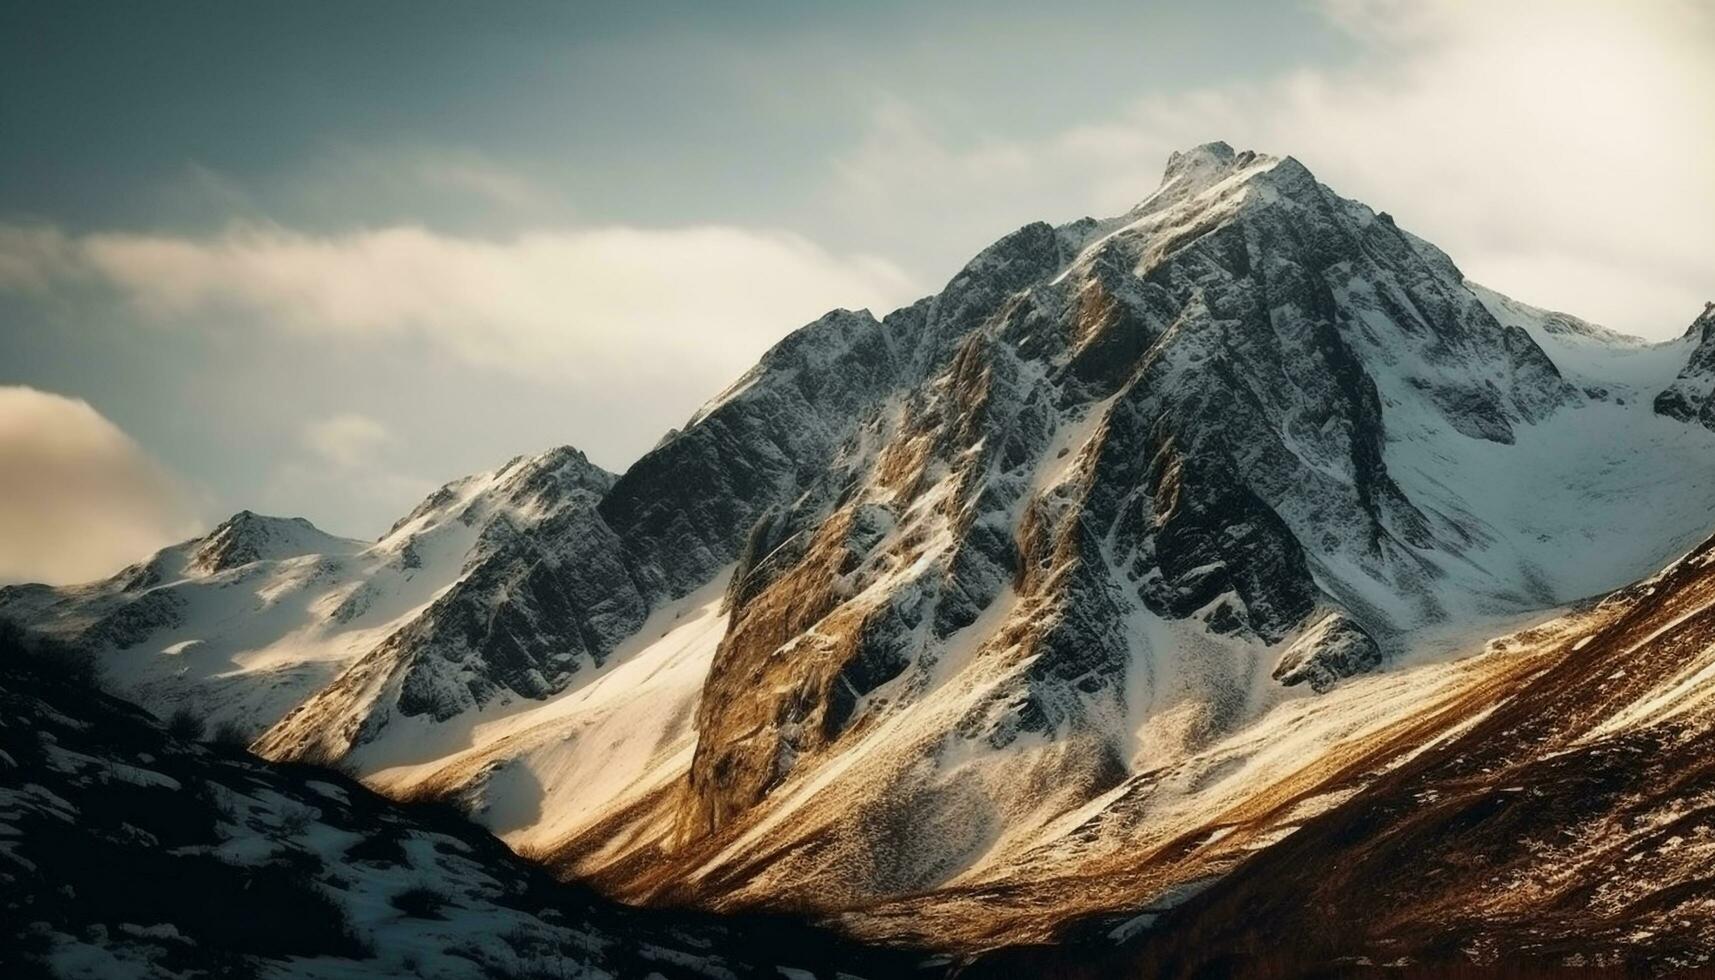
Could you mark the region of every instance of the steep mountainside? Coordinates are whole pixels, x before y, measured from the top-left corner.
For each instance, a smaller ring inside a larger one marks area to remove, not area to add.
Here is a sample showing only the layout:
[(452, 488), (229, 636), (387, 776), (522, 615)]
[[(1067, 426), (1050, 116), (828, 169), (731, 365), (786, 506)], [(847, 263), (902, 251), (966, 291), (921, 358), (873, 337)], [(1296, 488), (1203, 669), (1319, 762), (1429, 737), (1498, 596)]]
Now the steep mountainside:
[(86, 683), (37, 668), (7, 637), (0, 637), (0, 854), (0, 972), (10, 977), (46, 975), (108, 977), (704, 977), (838, 977), (904, 975), (916, 967), (909, 955), (869, 951), (790, 924), (629, 910), (552, 879), (453, 812), (398, 807), (340, 774), (300, 767), (274, 767), (239, 751), (175, 739), (143, 711), (91, 691)]
[[(978, 947), (1054, 934), (1063, 918), (1175, 896), (1340, 801), (1307, 793), (1324, 767), (1405, 720), (1447, 732), (1485, 669), (1446, 660), (1491, 636), (1648, 574), (1715, 526), (1715, 429), (1661, 403), (1698, 405), (1703, 335), (1651, 346), (1470, 284), (1441, 251), (1319, 183), (1300, 163), (1214, 143), (1172, 156), (1160, 187), (1124, 216), (1024, 226), (983, 251), (938, 293), (884, 317), (838, 310), (799, 330), (618, 478), (564, 449), (449, 485), (372, 546), (341, 543), (322, 556), (235, 552), (236, 568), (191, 567), (205, 541), (164, 551), (161, 570), (80, 589), (0, 591), (0, 615), (93, 644), (144, 703), (269, 721), (255, 747), (274, 759), (342, 760), (392, 795), (455, 798), (505, 839), (632, 901), (814, 910), (869, 935)], [(1184, 850), (1216, 812), (1257, 812), (1249, 829)]]
[(1657, 412), (1684, 421), (1694, 420), (1707, 427), (1715, 428), (1715, 407), (1710, 396), (1715, 390), (1715, 303), (1710, 303), (1687, 330), (1684, 340), (1694, 346), (1689, 359), (1671, 386), (1657, 396), (1654, 404)]
[[(1214, 975), (1268, 960), (1284, 975), (1345, 962), (1622, 967), (1646, 973), (1705, 966), (1715, 954), (1714, 890), (1707, 875), (1715, 834), (1715, 539), (1661, 573), (1556, 621), (1511, 638), (1473, 662), (1450, 707), (1433, 717), (1405, 715), (1348, 754), (1331, 756), (1300, 792), (1345, 799), (1177, 908), (1086, 922), (1085, 938), (1065, 950), (1000, 954), (973, 975), (1148, 976)], [(1183, 861), (1212, 838), (1251, 835), (1265, 811), (1211, 818), (1207, 838), (1182, 842)]]

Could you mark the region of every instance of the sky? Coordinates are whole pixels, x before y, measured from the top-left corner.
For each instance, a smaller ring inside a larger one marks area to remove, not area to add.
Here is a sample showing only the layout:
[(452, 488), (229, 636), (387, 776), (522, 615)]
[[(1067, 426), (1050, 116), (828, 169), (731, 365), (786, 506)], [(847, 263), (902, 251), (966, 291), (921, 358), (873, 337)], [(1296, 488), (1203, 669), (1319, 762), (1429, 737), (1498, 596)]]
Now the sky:
[(1154, 189), (1169, 152), (1211, 140), (1298, 158), (1339, 193), (1365, 201), (1447, 250), (1470, 277), (1516, 297), (1654, 339), (1679, 334), (1715, 293), (1715, 5), (1695, 0), (1328, 0), (1186, 3), (460, 3), (425, 0), (235, 4), (13, 0), (0, 6), (0, 581), (92, 579), (243, 508), (306, 517), (334, 533), (373, 538), (441, 482), (566, 443), (620, 471), (792, 329), (837, 306), (884, 312), (936, 290), (989, 241), (1028, 222), (1120, 214)]

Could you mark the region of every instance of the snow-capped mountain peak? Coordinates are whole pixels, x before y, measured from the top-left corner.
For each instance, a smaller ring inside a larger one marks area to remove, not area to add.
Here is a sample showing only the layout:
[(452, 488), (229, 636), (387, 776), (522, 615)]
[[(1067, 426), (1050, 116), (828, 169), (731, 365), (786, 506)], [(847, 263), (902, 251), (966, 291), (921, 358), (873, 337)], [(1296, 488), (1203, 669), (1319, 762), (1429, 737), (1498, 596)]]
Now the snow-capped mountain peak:
[(1248, 150), (1236, 152), (1228, 143), (1216, 141), (1173, 153), (1170, 157), (1158, 186), (1129, 211), (1123, 220), (1132, 220), (1169, 209), (1203, 197), (1218, 188), (1229, 188), (1259, 174), (1264, 173), (1282, 164), (1283, 158)]

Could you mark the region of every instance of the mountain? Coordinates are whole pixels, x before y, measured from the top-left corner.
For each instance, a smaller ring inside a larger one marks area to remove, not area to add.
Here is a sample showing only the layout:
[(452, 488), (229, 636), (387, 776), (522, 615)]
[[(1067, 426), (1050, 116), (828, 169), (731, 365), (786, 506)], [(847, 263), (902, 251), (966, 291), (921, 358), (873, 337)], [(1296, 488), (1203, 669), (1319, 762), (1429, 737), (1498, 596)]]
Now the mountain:
[[(351, 553), (353, 542), (326, 534), (302, 518), (278, 518), (262, 516), (247, 510), (234, 515), (197, 542), (195, 549), (186, 556), (183, 571), (188, 574), (212, 575), (259, 561), (277, 561), (311, 555)], [(127, 583), (132, 589), (159, 582), (166, 569), (152, 563), (141, 576)]]
[(103, 673), (115, 687), (164, 716), (183, 706), (213, 724), (240, 723), (258, 717), (269, 721), (335, 676), (341, 668), (339, 647), (303, 630), (365, 545), (325, 534), (302, 519), (267, 517), (244, 510), (203, 536), (168, 548), (102, 582), (57, 589), (33, 584), (0, 589), (2, 614), (78, 648), (100, 651)]
[[(1299, 690), (1337, 688), (1354, 674), (1477, 645), (1505, 625), (1632, 580), (1696, 541), (1712, 523), (1707, 435), (1651, 412), (1648, 394), (1669, 384), (1685, 352), (1580, 332), (1581, 361), (1564, 375), (1532, 332), (1563, 321), (1515, 304), (1500, 317), (1442, 253), (1318, 184), (1298, 163), (1209, 146), (1175, 159), (1157, 193), (1115, 220), (1028, 226), (985, 251), (938, 295), (880, 321), (902, 378), (833, 459), (838, 491), (810, 490), (756, 522), (729, 579), (726, 626), (697, 703), (695, 751), (687, 777), (632, 797), (558, 846), (562, 866), (632, 900), (822, 908), (856, 929), (982, 944), (1031, 935), (1044, 905), (998, 898), (1028, 882), (1086, 876), (1113, 852), (1174, 823), (1162, 810), (1194, 806), (1192, 789), (1243, 793), (1245, 757), (1224, 742), (1303, 707)], [(1206, 774), (1160, 792), (1154, 779), (1180, 767)], [(504, 829), (541, 847), (552, 842), (514, 825)]]
[(1706, 331), (1651, 345), (1468, 283), (1450, 257), (1363, 204), (1339, 197), (1298, 162), (1213, 143), (1173, 155), (1158, 189), (1119, 217), (1027, 225), (982, 251), (938, 293), (884, 316), (837, 310), (795, 332), (623, 474), (607, 475), (567, 448), (447, 485), (379, 541), (207, 570), (172, 556), (153, 580), (0, 591), (0, 616), (99, 648), (116, 686), (152, 707), (266, 724), (253, 747), (274, 760), (340, 761), (392, 796), (454, 800), (511, 844), (628, 902), (813, 912), (865, 937), (968, 949), (1061, 937), (1068, 923), (1177, 900), (1363, 788), (1311, 792), (1328, 770), (1397, 727), (1443, 734), (1478, 709), (1463, 695), (1489, 668), (1454, 656), (1654, 572), (1715, 527), (1715, 429), (1664, 403), (1702, 407)]
[(690, 913), (654, 913), (624, 908), (554, 880), (451, 811), (399, 807), (337, 772), (269, 765), (236, 749), (182, 740), (134, 706), (93, 693), (82, 680), (42, 666), (9, 636), (0, 638), (0, 772), (29, 776), (0, 783), (0, 972), (10, 976), (579, 977), (829, 977), (906, 975), (915, 965), (908, 955), (861, 949), (823, 933), (778, 922), (715, 919)]

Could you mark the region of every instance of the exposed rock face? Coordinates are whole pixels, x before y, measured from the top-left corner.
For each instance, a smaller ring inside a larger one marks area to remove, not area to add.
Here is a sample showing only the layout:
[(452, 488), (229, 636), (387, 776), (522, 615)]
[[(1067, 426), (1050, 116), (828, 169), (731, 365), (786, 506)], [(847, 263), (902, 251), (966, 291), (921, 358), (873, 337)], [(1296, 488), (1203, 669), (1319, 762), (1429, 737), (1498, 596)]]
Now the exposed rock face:
[(1339, 678), (1367, 671), (1380, 663), (1381, 655), (1376, 643), (1358, 624), (1341, 614), (1330, 614), (1309, 628), (1283, 652), (1272, 674), (1275, 679), (1288, 686), (1306, 682), (1319, 693), (1330, 689)]
[[(1430, 972), (1481, 967), (1525, 975), (1596, 963), (1627, 974), (1694, 973), (1715, 954), (1715, 922), (1706, 914), (1715, 735), (1715, 538), (1658, 574), (1567, 616), (1497, 642), (1485, 656), (1472, 658), (1448, 705), (1408, 713), (1333, 756), (1289, 792), (1295, 801), (1336, 800), (1328, 811), (1227, 860), (1224, 876), (1202, 867), (1209, 888), (1143, 916), (1125, 912), (1086, 923), (1089, 942), (999, 954), (970, 970), (972, 976), (1104, 976), (1317, 975), (1356, 961), (1408, 962)], [(1223, 840), (1246, 839), (1270, 819), (1264, 807), (1222, 821)], [(1135, 866), (1114, 877), (1147, 878), (1147, 870)]]
[(459, 520), (485, 520), (462, 577), (404, 629), (392, 635), (377, 656), (403, 651), (407, 664), (398, 707), (406, 715), (427, 714), (441, 721), (503, 689), (536, 699), (558, 690), (581, 665), (600, 664), (615, 643), (639, 627), (647, 608), (642, 594), (630, 583), (616, 543), (592, 509), (614, 479), (574, 450), (564, 449), (524, 462), (505, 475), (505, 491), (498, 501), (483, 501), (491, 513), (478, 515), (478, 505), (468, 505)]
[(1688, 361), (1672, 385), (1655, 397), (1654, 406), (1655, 412), (1683, 421), (1694, 422), (1715, 430), (1715, 402), (1710, 396), (1715, 390), (1715, 303), (1710, 303), (1686, 331), (1685, 338), (1694, 345)]
[(419, 616), (279, 725), (259, 746), (267, 753), (335, 757), (380, 736), (393, 712), (369, 705), (395, 704), (399, 714), (444, 720), (487, 701), (498, 690), (537, 699), (561, 690), (580, 664), (601, 664), (616, 642), (637, 630), (650, 608), (696, 589), (736, 558), (758, 518), (788, 505), (811, 514), (842, 485), (829, 468), (837, 448), (855, 432), (897, 380), (891, 333), (910, 320), (896, 315), (891, 329), (864, 312), (835, 311), (780, 342), (754, 369), (616, 480), (576, 456), (575, 476), (550, 481), (526, 480), (504, 512), (529, 515), (493, 519), (485, 527), (460, 579)]
[(678, 431), (632, 466), (600, 502), (600, 516), (622, 540), (656, 597), (681, 595), (704, 582), (736, 556), (750, 528), (767, 509), (789, 503), (819, 481), (836, 448), (897, 381), (893, 334), (900, 330), (897, 319), (891, 329), (866, 312), (840, 310), (798, 330), (767, 353), (761, 362)]

